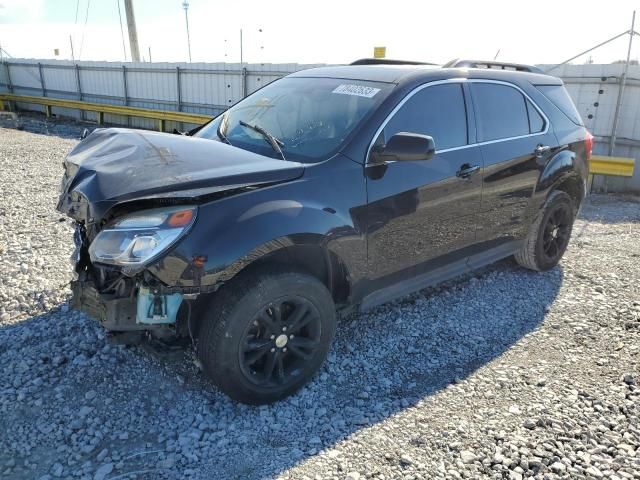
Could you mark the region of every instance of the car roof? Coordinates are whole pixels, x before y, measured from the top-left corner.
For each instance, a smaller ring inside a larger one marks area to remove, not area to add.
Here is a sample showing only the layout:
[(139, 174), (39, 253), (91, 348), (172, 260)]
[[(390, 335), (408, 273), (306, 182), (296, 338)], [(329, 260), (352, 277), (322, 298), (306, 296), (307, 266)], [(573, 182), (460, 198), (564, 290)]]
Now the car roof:
[(390, 83), (396, 83), (408, 73), (424, 70), (431, 70), (436, 69), (441, 70), (440, 68), (426, 65), (384, 65), (360, 65), (354, 66), (350, 65), (340, 66), (321, 67), (298, 71), (288, 76), (300, 77), (340, 78), (354, 80), (365, 80)]
[(405, 83), (419, 83), (450, 78), (469, 78), (492, 79), (517, 83), (524, 81), (534, 84), (548, 84), (561, 85), (562, 81), (559, 78), (544, 74), (487, 68), (445, 68), (438, 66), (405, 64), (407, 65), (380, 65), (353, 65), (321, 67), (298, 71), (288, 76), (293, 77), (336, 78), (341, 79), (380, 82), (398, 84)]

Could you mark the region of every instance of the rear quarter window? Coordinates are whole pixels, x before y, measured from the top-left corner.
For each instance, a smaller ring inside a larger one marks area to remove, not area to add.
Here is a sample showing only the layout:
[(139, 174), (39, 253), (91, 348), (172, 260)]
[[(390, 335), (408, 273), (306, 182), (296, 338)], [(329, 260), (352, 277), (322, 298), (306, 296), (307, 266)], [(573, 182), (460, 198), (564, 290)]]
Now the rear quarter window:
[(566, 116), (574, 123), (583, 127), (584, 123), (571, 98), (563, 85), (536, 85), (536, 88), (562, 112)]
[(526, 100), (527, 111), (529, 120), (530, 133), (538, 133), (543, 131), (545, 126), (545, 121), (536, 108), (532, 105), (530, 101)]

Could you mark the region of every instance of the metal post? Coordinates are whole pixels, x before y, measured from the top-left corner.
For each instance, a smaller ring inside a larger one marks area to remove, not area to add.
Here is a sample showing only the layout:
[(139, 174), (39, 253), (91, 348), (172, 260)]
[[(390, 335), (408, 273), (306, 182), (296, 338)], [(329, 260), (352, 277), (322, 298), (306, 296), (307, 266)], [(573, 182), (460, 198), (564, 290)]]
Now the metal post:
[(6, 69), (7, 83), (7, 87), (10, 93), (12, 94), (14, 93), (10, 72), (10, 67), (8, 62), (4, 62), (5, 67)]
[[(179, 66), (176, 69), (177, 91), (177, 110), (182, 112), (181, 84), (181, 70)], [(180, 122), (179, 125), (179, 129), (184, 129), (184, 123)]]
[(42, 92), (43, 97), (46, 97), (47, 95), (46, 87), (43, 72), (43, 67), (42, 65), (39, 61), (38, 64), (39, 74)]
[[(83, 100), (83, 96), (82, 92), (80, 76), (80, 68), (78, 64), (76, 62), (75, 66), (75, 70), (77, 87), (78, 98), (81, 102)], [(85, 120), (84, 111), (80, 109), (80, 118), (81, 120)]]
[(182, 111), (181, 97), (181, 80), (180, 67), (176, 67), (177, 92), (177, 109), (178, 111)]
[[(9, 64), (9, 63), (4, 61), (3, 60), (2, 65), (3, 63), (6, 69), (7, 87), (9, 91), (9, 93), (13, 94), (13, 86), (11, 80)], [(15, 111), (15, 103), (11, 101), (7, 101), (5, 105), (9, 111)]]
[(132, 0), (124, 0), (128, 31), (130, 46), (131, 57), (133, 62), (140, 62), (140, 57), (137, 34), (136, 24)]
[(620, 85), (617, 100), (612, 130), (609, 147), (609, 156), (613, 155), (615, 147), (620, 110), (627, 78), (630, 61), (630, 56), (632, 47), (632, 43), (634, 35), (635, 17), (635, 10), (632, 16), (631, 28), (629, 32), (629, 38), (628, 51), (624, 71), (620, 81)]
[(75, 62), (74, 48), (73, 44), (73, 40), (71, 35), (69, 35), (70, 44), (72, 59), (73, 62)]
[(127, 106), (129, 105), (128, 90), (127, 79), (126, 66), (124, 65), (122, 66), (123, 80), (123, 91), (124, 105)]
[[(123, 89), (124, 105), (127, 106), (129, 105), (128, 88), (127, 77), (126, 66), (124, 65), (122, 66), (123, 80)], [(130, 116), (127, 116), (127, 126), (130, 126)]]
[(83, 96), (82, 92), (80, 74), (80, 68), (78, 64), (75, 64), (75, 68), (76, 80), (77, 88), (78, 98), (81, 102), (83, 100)]
[(242, 84), (242, 96), (244, 99), (247, 95), (247, 68), (243, 66), (242, 70), (242, 74), (241, 78)]
[(240, 30), (240, 62), (242, 65), (243, 61), (243, 33), (241, 28)]

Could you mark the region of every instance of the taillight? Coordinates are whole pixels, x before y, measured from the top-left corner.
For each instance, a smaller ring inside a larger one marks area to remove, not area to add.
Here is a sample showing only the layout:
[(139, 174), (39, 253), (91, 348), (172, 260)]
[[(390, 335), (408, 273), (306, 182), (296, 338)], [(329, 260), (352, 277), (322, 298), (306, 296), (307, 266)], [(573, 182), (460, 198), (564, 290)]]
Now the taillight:
[(587, 130), (587, 134), (585, 140), (585, 147), (587, 158), (587, 160), (591, 159), (593, 147), (593, 135), (589, 132)]

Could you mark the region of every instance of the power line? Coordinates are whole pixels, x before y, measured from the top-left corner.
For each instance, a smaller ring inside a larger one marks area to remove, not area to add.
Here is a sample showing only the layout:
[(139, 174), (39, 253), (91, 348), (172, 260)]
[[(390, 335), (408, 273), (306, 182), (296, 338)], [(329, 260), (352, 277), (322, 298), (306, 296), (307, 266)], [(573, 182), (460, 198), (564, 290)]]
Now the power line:
[(7, 50), (1, 47), (0, 46), (0, 51), (4, 53), (7, 57), (11, 58), (15, 58), (13, 56), (8, 53), (10, 52), (7, 52)]
[(71, 56), (73, 61), (75, 61), (73, 45), (73, 36), (74, 36), (77, 24), (79, 12), (79, 8), (80, 0), (76, 0), (76, 7), (74, 23), (74, 29), (73, 27), (72, 32), (69, 36), (70, 43), (71, 49)]
[(86, 10), (85, 19), (83, 27), (81, 40), (80, 51), (78, 57), (79, 61), (81, 59), (84, 41), (86, 27), (88, 19), (91, 1), (92, 0), (88, 0), (87, 2), (87, 6)]
[(123, 25), (122, 21), (120, 4), (120, 0), (115, 0), (117, 1), (119, 18), (121, 32), (122, 46), (123, 46), (124, 60), (126, 63), (127, 59), (126, 48), (124, 36)]

